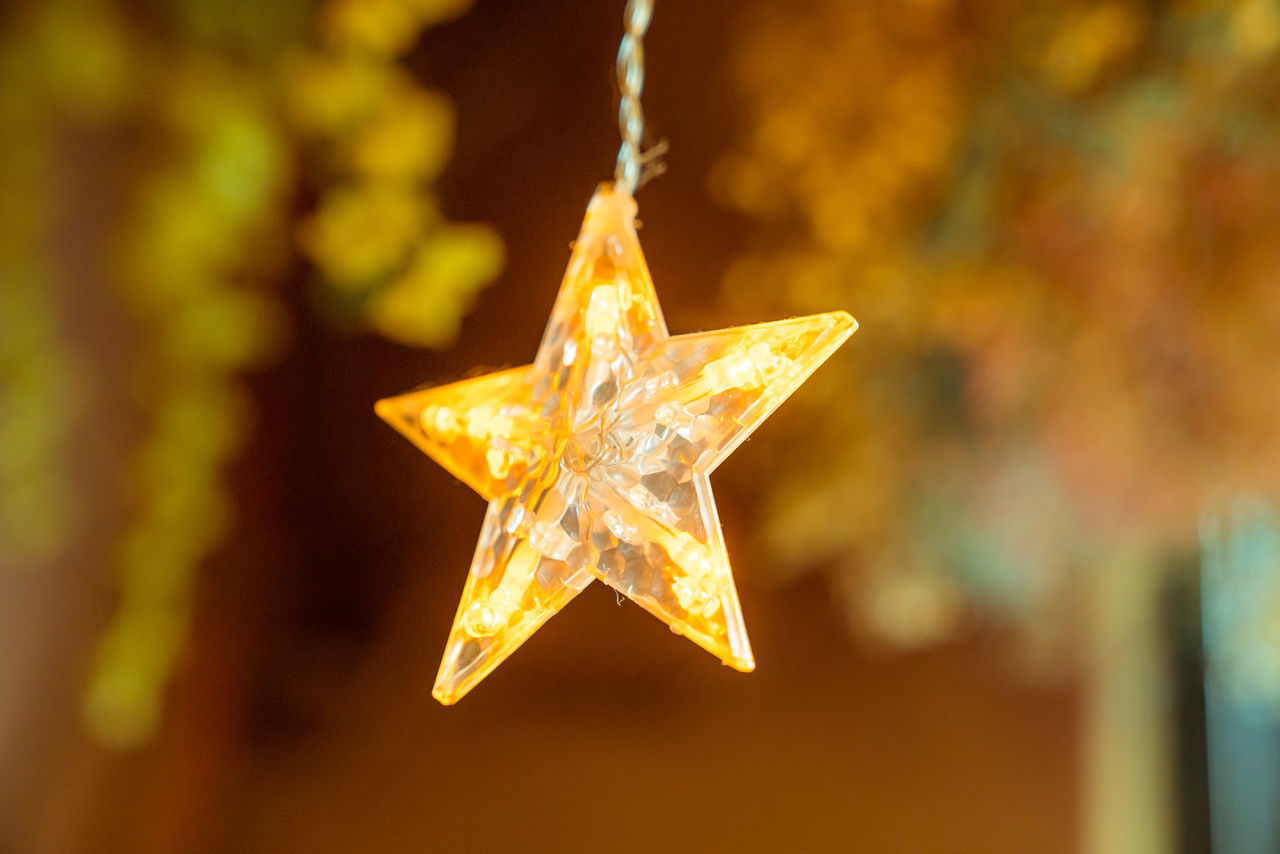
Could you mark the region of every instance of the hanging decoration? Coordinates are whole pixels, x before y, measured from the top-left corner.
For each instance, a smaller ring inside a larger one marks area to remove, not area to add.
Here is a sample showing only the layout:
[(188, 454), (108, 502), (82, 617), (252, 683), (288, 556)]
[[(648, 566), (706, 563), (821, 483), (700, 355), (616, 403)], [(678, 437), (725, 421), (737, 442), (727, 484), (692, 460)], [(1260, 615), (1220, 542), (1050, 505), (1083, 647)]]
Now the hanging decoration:
[(629, 0), (618, 64), (622, 142), (614, 183), (602, 185), (592, 198), (534, 364), (378, 401), (376, 411), (383, 419), (490, 502), (480, 539), (433, 691), (440, 703), (451, 704), (463, 696), (593, 580), (600, 579), (738, 671), (755, 668), (709, 483), (709, 474), (856, 329), (852, 316), (838, 312), (703, 333), (669, 336), (635, 231), (635, 188), (657, 171), (639, 150), (644, 125), (639, 100), (643, 82), (642, 38), (652, 14), (652, 0)]

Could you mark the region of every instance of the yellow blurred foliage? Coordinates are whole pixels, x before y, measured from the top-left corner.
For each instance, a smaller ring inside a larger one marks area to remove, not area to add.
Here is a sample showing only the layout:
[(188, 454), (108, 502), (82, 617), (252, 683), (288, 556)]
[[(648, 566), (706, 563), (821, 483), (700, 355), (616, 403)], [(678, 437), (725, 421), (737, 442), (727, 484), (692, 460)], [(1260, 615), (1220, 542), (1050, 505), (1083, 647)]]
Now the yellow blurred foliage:
[(411, 90), (415, 85), (403, 69), (375, 59), (315, 53), (295, 57), (288, 66), (286, 95), (290, 118), (293, 124), (305, 133), (326, 137), (339, 137), (356, 128), (391, 97), (391, 93)]
[(1261, 60), (1275, 51), (1280, 42), (1280, 7), (1272, 0), (1239, 0), (1232, 11), (1230, 29), (1235, 50), (1246, 60)]
[[(307, 4), (181, 4), (156, 17), (118, 0), (22, 2), (6, 18), (0, 73), (20, 85), (0, 87), (0, 119), (9, 130), (0, 141), (0, 411), (0, 542), (5, 556), (22, 564), (55, 559), (72, 533), (76, 492), (67, 447), (78, 416), (80, 373), (95, 381), (102, 369), (62, 327), (81, 282), (65, 282), (53, 248), (67, 241), (63, 193), (85, 180), (65, 159), (90, 134), (115, 174), (93, 184), (112, 188), (106, 216), (74, 227), (93, 231), (93, 261), (122, 327), (116, 344), (125, 365), (121, 406), (140, 429), (127, 488), (117, 497), (131, 515), (114, 561), (119, 580), (119, 608), (93, 664), (84, 708), (87, 725), (104, 743), (126, 747), (148, 737), (159, 721), (166, 682), (182, 651), (196, 572), (223, 535), (232, 509), (223, 471), (245, 440), (252, 420), (238, 374), (280, 354), (288, 340), (288, 315), (270, 290), (295, 233), (327, 286), (349, 295), (366, 328), (398, 340), (439, 346), (450, 342), (474, 292), (498, 274), (502, 243), (484, 226), (451, 226), (442, 219), (430, 189), (452, 152), (453, 112), (444, 95), (421, 88), (397, 58), (425, 27), (462, 12), (470, 4), (456, 0), (330, 0), (317, 11), (321, 48), (271, 40), (306, 33)], [(292, 221), (301, 177), (314, 184), (320, 205), (303, 223)], [(313, 172), (296, 175), (293, 154), (307, 145), (318, 155)]]
[(361, 51), (371, 54), (389, 56), (400, 54), (410, 46), (422, 30), (457, 16), (471, 6), (472, 0), (330, 0), (322, 7), (319, 17), (319, 31), (325, 42), (342, 51)]
[(294, 61), (288, 95), (293, 119), (319, 146), (329, 170), (315, 210), (298, 228), (298, 243), (328, 285), (346, 297), (354, 296), (366, 326), (395, 340), (412, 345), (441, 346), (452, 341), (475, 290), (491, 281), (501, 269), (501, 242), (484, 226), (451, 227), (439, 212), (429, 188), (450, 157), (454, 127), (452, 105), (440, 94), (417, 86), (396, 60), (423, 28), (459, 13), (469, 4), (460, 0), (330, 0), (319, 13), (325, 50)]
[(417, 248), (406, 270), (390, 285), (373, 296), (368, 309), (372, 327), (393, 340), (430, 345), (455, 338), (462, 317), (470, 306), (475, 292), (494, 278), (501, 266), (503, 255), (502, 242), (485, 226), (449, 225), (436, 230), (428, 241)]
[(135, 39), (117, 6), (105, 0), (83, 0), (74, 3), (62, 1), (28, 6), (21, 11), (26, 14), (19, 27), (28, 64), (22, 71), (23, 77), (43, 88), (51, 102), (63, 116), (89, 122), (108, 120), (116, 115), (136, 93), (138, 68)]
[(791, 451), (785, 431), (775, 428), (778, 481), (764, 498), (765, 542), (791, 573), (827, 565), (857, 625), (906, 645), (944, 637), (963, 611), (941, 603), (963, 600), (1043, 636), (1062, 624), (1046, 618), (1075, 582), (1112, 553), (1140, 554), (1158, 562), (1196, 545), (1197, 520), (1207, 497), (1222, 491), (1280, 492), (1280, 400), (1263, 393), (1280, 350), (1280, 305), (1273, 282), (1280, 267), (1280, 136), (1272, 116), (1277, 90), (1275, 3), (1218, 0), (1153, 7), (1123, 2), (962, 5), (948, 0), (928, 4), (806, 3), (755, 6), (738, 30), (734, 70), (748, 116), (741, 144), (712, 172), (710, 189), (722, 202), (759, 218), (770, 233), (797, 232), (801, 238), (737, 260), (725, 278), (724, 303), (742, 317), (843, 306), (859, 317), (865, 331), (812, 384), (806, 429), (825, 423), (827, 454)]
[[(112, 18), (93, 5), (70, 10), (52, 4), (36, 9), (14, 10), (0, 34), (0, 79), (10, 83), (0, 89), (0, 177), (0, 568), (40, 565), (53, 559), (75, 532), (79, 507), (66, 454), (78, 413), (83, 380), (79, 356), (66, 344), (65, 321), (60, 313), (63, 294), (49, 284), (52, 260), (34, 249), (51, 241), (54, 215), (44, 182), (53, 170), (52, 147), (58, 116), (82, 117), (85, 124), (100, 121), (104, 111), (120, 100), (120, 87), (129, 74)], [(65, 55), (56, 37), (86, 21), (108, 29), (101, 55), (74, 58), (75, 69), (46, 80), (40, 72), (43, 64)], [(100, 74), (101, 80), (83, 80)]]
[(453, 132), (453, 113), (449, 101), (437, 93), (421, 90), (401, 92), (398, 97), (389, 100), (374, 119), (352, 140), (350, 157), (353, 170), (374, 179), (395, 180), (405, 179), (432, 180), (439, 175), (450, 155)]
[(398, 182), (366, 182), (333, 187), (322, 196), (316, 213), (298, 229), (300, 244), (333, 286), (342, 290), (359, 291), (372, 288), (402, 265), (425, 231), (440, 216), (422, 194)]
[(1045, 56), (1046, 71), (1055, 84), (1068, 91), (1077, 91), (1091, 84), (1106, 65), (1116, 61), (1135, 47), (1143, 34), (1144, 22), (1138, 10), (1130, 5), (1105, 4), (1083, 9), (1068, 16), (1050, 41)]
[(330, 0), (322, 7), (319, 18), (319, 28), (322, 39), (341, 51), (362, 51), (378, 55), (396, 55), (411, 46), (419, 31), (418, 15), (412, 5), (404, 0)]

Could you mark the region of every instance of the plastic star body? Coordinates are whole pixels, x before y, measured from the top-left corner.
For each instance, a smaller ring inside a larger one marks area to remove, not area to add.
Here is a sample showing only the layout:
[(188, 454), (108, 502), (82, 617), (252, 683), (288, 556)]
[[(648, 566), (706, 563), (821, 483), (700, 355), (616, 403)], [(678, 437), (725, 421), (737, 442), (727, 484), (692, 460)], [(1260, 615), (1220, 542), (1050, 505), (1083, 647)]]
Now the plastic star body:
[(843, 312), (674, 337), (668, 335), (634, 229), (635, 201), (605, 185), (593, 197), (534, 364), (379, 401), (378, 414), (490, 503), (433, 693), (445, 705), (457, 701), (595, 578), (605, 582), (731, 666), (748, 672), (754, 665), (710, 487), (709, 473), (853, 332), (857, 323)]

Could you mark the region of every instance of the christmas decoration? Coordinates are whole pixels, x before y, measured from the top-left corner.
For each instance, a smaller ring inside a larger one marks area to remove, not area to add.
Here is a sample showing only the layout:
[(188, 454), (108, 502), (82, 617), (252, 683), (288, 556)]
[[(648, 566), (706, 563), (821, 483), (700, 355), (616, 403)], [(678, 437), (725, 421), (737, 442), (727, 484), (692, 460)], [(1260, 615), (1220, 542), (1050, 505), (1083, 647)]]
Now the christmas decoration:
[(750, 671), (754, 665), (709, 484), (709, 474), (856, 329), (855, 320), (841, 312), (669, 338), (635, 231), (633, 189), (641, 179), (639, 38), (648, 22), (649, 3), (628, 5), (629, 30), (619, 54), (623, 137), (615, 185), (602, 185), (592, 200), (534, 364), (379, 401), (378, 415), (490, 502), (487, 515), (433, 692), (441, 703), (452, 704), (472, 688), (594, 579), (602, 580), (735, 669)]

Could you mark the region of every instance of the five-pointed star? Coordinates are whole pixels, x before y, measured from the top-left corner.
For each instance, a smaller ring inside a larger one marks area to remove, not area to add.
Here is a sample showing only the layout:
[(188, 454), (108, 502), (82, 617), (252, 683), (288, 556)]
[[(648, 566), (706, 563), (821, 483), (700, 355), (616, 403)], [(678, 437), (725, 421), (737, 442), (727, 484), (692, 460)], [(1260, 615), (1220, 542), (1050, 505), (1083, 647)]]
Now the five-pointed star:
[(857, 323), (844, 311), (670, 338), (634, 231), (635, 201), (603, 184), (592, 199), (534, 364), (378, 401), (376, 413), (490, 503), (433, 693), (442, 704), (455, 703), (595, 578), (604, 581), (731, 666), (748, 672), (754, 665), (709, 483), (709, 473), (853, 332)]

